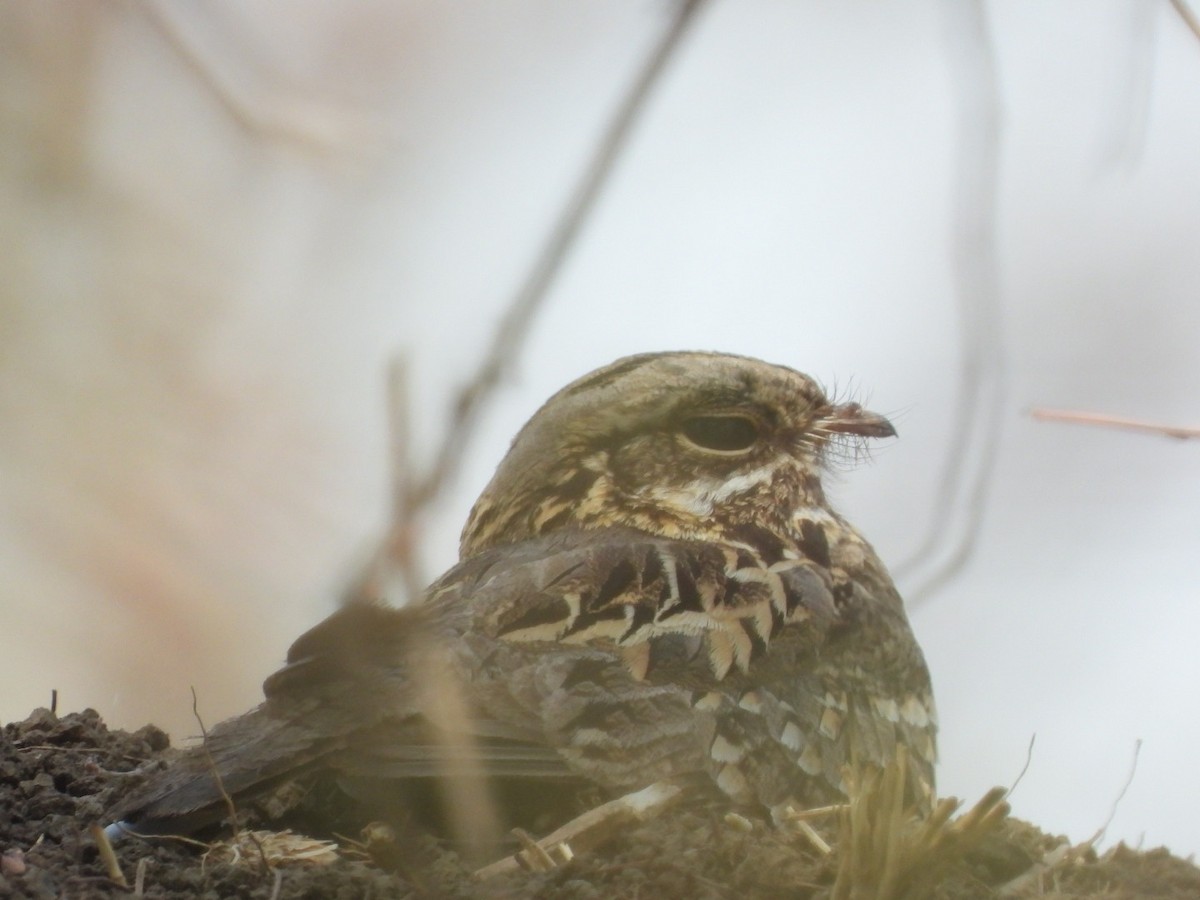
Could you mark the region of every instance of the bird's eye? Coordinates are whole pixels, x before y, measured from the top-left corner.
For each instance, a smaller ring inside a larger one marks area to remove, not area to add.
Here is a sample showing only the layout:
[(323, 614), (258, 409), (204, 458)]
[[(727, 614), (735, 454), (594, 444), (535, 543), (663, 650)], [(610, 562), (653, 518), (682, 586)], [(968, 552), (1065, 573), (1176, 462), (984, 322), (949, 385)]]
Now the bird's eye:
[(759, 436), (758, 424), (752, 419), (738, 415), (693, 416), (682, 423), (681, 432), (687, 441), (704, 450), (726, 453), (737, 453), (746, 451), (753, 447)]

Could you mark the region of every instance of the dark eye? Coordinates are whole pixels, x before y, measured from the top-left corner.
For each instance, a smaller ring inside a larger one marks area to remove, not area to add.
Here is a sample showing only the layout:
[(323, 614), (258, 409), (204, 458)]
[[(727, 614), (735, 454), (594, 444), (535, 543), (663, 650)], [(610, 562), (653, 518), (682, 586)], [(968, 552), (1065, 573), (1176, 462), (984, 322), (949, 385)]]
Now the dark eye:
[(683, 421), (681, 430), (686, 439), (700, 448), (713, 451), (732, 453), (748, 450), (756, 443), (759, 435), (758, 427), (755, 421), (744, 416), (730, 415), (720, 416), (698, 416)]

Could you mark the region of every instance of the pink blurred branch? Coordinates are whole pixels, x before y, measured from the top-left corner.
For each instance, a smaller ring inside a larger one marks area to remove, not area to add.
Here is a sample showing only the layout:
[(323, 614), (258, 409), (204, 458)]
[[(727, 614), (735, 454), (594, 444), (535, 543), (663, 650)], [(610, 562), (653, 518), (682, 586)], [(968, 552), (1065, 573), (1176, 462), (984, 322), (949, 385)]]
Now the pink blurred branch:
[(1066, 410), (1037, 407), (1030, 411), (1031, 418), (1041, 421), (1073, 423), (1152, 433), (1181, 440), (1200, 438), (1200, 428), (1175, 426), (1107, 414), (1082, 411)]

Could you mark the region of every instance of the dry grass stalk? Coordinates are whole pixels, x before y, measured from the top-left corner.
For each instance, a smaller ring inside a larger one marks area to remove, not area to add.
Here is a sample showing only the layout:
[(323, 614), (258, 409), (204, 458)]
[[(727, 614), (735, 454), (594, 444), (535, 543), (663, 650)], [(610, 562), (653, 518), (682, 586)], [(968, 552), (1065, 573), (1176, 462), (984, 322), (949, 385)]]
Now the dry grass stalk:
[(288, 830), (280, 832), (240, 830), (227, 840), (212, 844), (203, 857), (205, 863), (237, 865), (253, 860), (264, 860), (269, 867), (291, 864), (327, 865), (339, 859), (338, 845), (333, 842), (308, 838)]
[(254, 832), (243, 832), (236, 806), (232, 797), (227, 791), (214, 759), (208, 749), (208, 732), (204, 722), (198, 711), (198, 698), (194, 686), (191, 689), (193, 714), (201, 731), (202, 742), (201, 747), (209, 770), (214, 780), (217, 789), (225, 804), (230, 824), (234, 834), (230, 841), (237, 842), (245, 834), (247, 840), (257, 848), (259, 861), (265, 874), (270, 872), (271, 865), (266, 852)]
[[(998, 892), (1000, 896), (1037, 896), (1044, 892), (1047, 877), (1054, 879), (1057, 871), (1064, 867), (1078, 864), (1095, 854), (1136, 774), (1142, 741), (1138, 739), (1135, 743), (1130, 769), (1125, 781), (1114, 799), (1110, 812), (1106, 820), (1088, 840), (1074, 846), (1065, 841), (1048, 850), (1031, 868), (1002, 886)], [(1111, 854), (1119, 848), (1112, 848), (1107, 855)]]
[(146, 875), (151, 857), (143, 857), (138, 860), (135, 872), (135, 881), (133, 891), (134, 896), (143, 896), (145, 887)]
[[(475, 871), (473, 878), (483, 880), (516, 871), (522, 868), (535, 871), (548, 860), (556, 866), (568, 860), (578, 851), (591, 849), (605, 842), (629, 826), (650, 818), (676, 802), (682, 795), (681, 787), (667, 782), (656, 782), (648, 787), (605, 803), (580, 815), (541, 840), (534, 842), (538, 849), (531, 854), (528, 843), (514, 854)], [(523, 843), (528, 836), (522, 832), (516, 836)]]
[(907, 780), (907, 755), (899, 751), (895, 760), (881, 769), (849, 771), (845, 774), (851, 800), (840, 813), (837, 876), (830, 896), (835, 900), (915, 900), (927, 898), (948, 869), (1006, 817), (1009, 811), (1004, 788), (993, 788), (964, 815), (950, 819), (962, 803), (953, 797), (940, 800), (924, 818), (904, 803)]
[(97, 824), (90, 825), (89, 831), (97, 846), (100, 858), (103, 864), (109, 879), (124, 888), (128, 888), (128, 883), (124, 875), (114, 850), (102, 827)]
[(201, 747), (209, 770), (219, 794), (224, 802), (231, 828), (236, 832), (240, 830), (240, 824), (236, 806), (230, 794), (226, 791), (223, 780), (212, 756), (208, 749), (208, 732), (204, 722), (198, 711), (198, 697), (194, 686), (190, 687), (192, 698), (192, 712), (201, 732)]

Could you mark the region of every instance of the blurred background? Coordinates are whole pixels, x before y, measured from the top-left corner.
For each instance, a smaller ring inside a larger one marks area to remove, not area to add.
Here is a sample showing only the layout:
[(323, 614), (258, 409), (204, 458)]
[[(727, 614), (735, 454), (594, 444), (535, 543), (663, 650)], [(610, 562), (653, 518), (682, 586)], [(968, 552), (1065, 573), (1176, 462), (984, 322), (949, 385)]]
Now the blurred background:
[(196, 733), (190, 687), (208, 724), (252, 706), (293, 638), (331, 611), (369, 564), (394, 518), (397, 405), (387, 372), (402, 357), (408, 395), (406, 466), (429, 472), (460, 390), (471, 382), (624, 104), (653, 58), (662, 62), (558, 269), (463, 446), (463, 465), (402, 526), (428, 578), (452, 564), (464, 516), (519, 426), (556, 387), (625, 353), (716, 348), (792, 365), (894, 417), (901, 434), (863, 465), (834, 474), (832, 496), (896, 570), (934, 674), (942, 721), (940, 791), (970, 798), (1015, 780), (1033, 751), (1013, 807), (1045, 829), (1084, 841), (1108, 820), (1142, 742), (1135, 773), (1108, 827), (1106, 839), (1200, 851), (1194, 808), (1200, 787), (1199, 441), (1032, 420), (1029, 409), (1043, 405), (1200, 426), (1200, 41), (1170, 1), (914, 0), (902, 4), (708, 0), (687, 9), (662, 0), (403, 0), (241, 0), (116, 2), (7, 0), (0, 11), (0, 721), (23, 718), (58, 690), (60, 711), (97, 707), (112, 726), (163, 725), (178, 742)]

